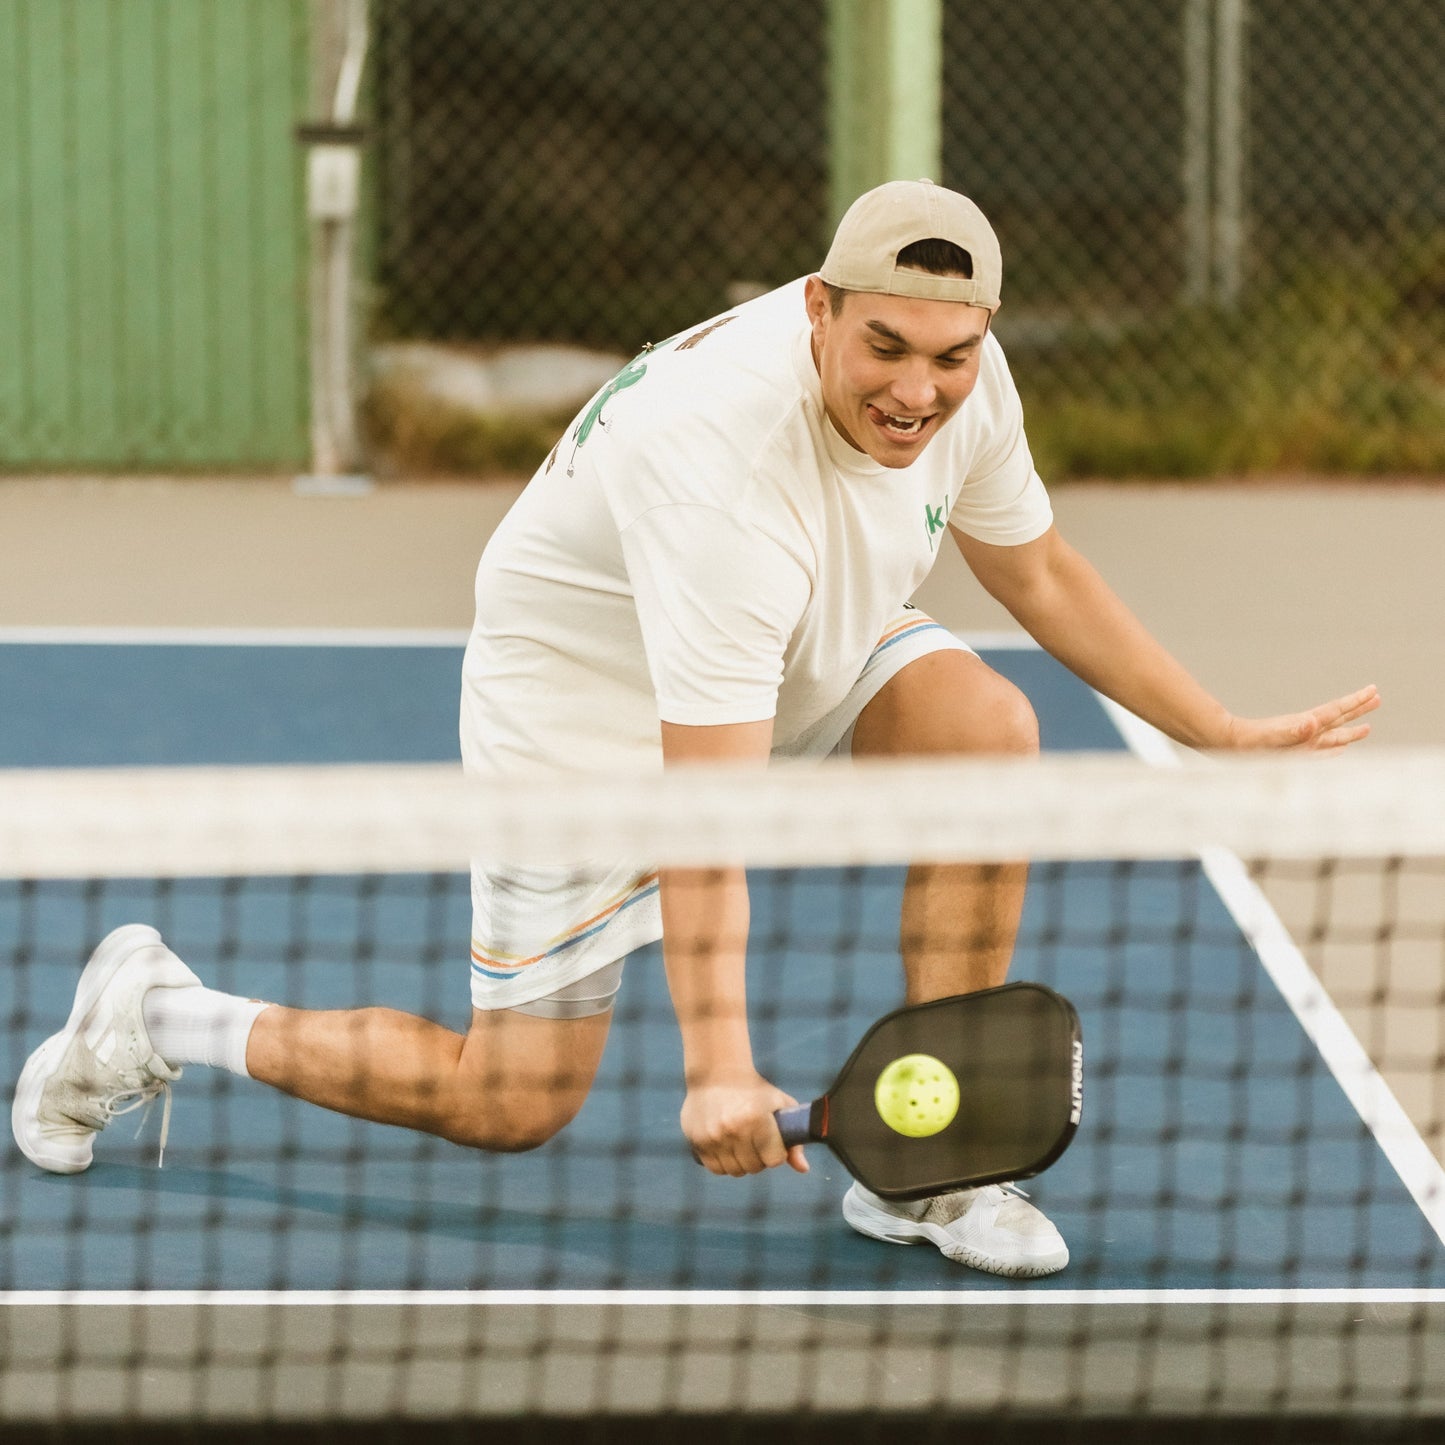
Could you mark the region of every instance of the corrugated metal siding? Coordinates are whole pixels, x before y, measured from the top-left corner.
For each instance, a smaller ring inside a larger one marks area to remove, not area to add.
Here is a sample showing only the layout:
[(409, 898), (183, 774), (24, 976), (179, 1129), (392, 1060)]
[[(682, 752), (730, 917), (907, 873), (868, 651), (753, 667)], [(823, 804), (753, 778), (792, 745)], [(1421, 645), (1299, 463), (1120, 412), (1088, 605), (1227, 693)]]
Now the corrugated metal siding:
[(11, 0), (0, 10), (0, 467), (17, 468), (251, 467), (293, 465), (306, 457), (305, 240), (301, 158), (291, 132), (306, 100), (308, 7), (300, 0)]

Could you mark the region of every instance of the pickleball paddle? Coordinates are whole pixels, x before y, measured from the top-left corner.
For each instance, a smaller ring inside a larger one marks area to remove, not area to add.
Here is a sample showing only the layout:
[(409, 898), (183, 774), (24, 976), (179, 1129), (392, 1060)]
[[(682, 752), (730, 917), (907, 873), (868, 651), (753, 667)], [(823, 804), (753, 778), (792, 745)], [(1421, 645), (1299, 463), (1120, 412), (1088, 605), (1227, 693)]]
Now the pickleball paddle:
[(1082, 1043), (1078, 1015), (1067, 999), (1041, 984), (1021, 982), (895, 1010), (869, 1028), (827, 1092), (811, 1102), (775, 1114), (785, 1144), (825, 1142), (852, 1176), (882, 1198), (909, 1201), (957, 1189), (1033, 1177), (1059, 1158), (1076, 1132), (1082, 1105)]

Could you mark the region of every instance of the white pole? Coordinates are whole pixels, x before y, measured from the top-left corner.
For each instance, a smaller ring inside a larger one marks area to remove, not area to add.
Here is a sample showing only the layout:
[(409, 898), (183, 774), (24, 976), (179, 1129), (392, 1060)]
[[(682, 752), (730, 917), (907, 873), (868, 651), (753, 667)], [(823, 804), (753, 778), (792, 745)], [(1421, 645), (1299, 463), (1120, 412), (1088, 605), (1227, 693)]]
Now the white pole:
[(317, 0), (314, 9), (315, 60), (326, 112), (320, 122), (304, 129), (307, 144), (307, 204), (311, 227), (311, 325), (312, 473), (297, 483), (306, 490), (352, 490), (369, 483), (349, 474), (360, 458), (353, 381), (353, 252), (360, 183), (359, 135), (355, 128), (357, 100), (368, 42), (367, 0)]
[(1183, 13), (1182, 57), (1183, 109), (1182, 175), (1184, 198), (1184, 299), (1188, 304), (1201, 305), (1208, 301), (1211, 290), (1212, 254), (1211, 177), (1210, 172), (1211, 130), (1210, 104), (1212, 84), (1211, 45), (1211, 0), (1186, 0)]
[(1214, 296), (1221, 305), (1236, 306), (1244, 285), (1246, 230), (1245, 174), (1248, 127), (1246, 114), (1247, 96), (1247, 0), (1218, 0), (1215, 79)]

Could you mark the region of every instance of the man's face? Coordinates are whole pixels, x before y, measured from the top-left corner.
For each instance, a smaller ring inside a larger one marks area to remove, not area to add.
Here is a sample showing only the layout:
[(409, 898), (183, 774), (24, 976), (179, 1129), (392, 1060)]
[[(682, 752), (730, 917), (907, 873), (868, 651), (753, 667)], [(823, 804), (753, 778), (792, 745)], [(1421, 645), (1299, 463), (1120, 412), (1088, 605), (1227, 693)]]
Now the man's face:
[(806, 282), (806, 304), (812, 328), (812, 351), (821, 379), (824, 403), (833, 425), (851, 445), (885, 467), (907, 468), (970, 394), (977, 381), (983, 344), (991, 317), (987, 309), (963, 303), (863, 293), (847, 293), (841, 312), (833, 316), (827, 289), (815, 275)]

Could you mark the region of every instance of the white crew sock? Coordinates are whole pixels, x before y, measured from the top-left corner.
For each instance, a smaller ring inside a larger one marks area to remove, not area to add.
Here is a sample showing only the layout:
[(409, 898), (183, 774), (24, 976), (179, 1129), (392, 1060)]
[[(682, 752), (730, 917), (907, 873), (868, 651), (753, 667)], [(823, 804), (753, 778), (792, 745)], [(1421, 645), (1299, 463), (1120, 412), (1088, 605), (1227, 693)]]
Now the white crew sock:
[(226, 1069), (240, 1077), (250, 1077), (245, 1061), (248, 1038), (257, 1017), (269, 1004), (257, 1000), (230, 995), (201, 986), (151, 988), (143, 997), (142, 1008), (144, 1023), (156, 1053), (173, 1067), (195, 1064)]

